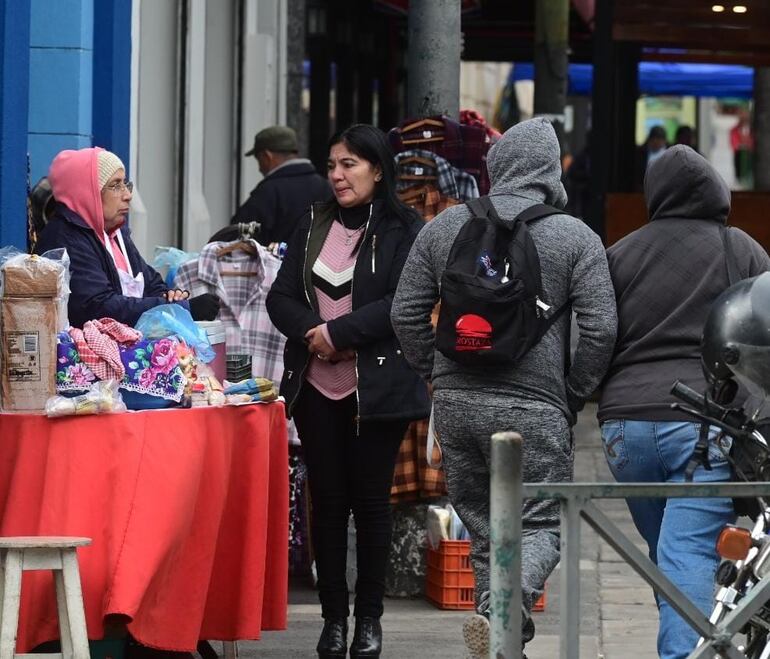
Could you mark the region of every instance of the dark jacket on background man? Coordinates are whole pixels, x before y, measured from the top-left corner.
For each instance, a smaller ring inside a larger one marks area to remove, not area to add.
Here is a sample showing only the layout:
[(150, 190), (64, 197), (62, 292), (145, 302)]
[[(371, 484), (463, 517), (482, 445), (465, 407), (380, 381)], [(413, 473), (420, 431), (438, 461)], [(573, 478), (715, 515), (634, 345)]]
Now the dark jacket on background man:
[(762, 247), (741, 229), (725, 227), (730, 208), (730, 190), (716, 171), (703, 157), (689, 147), (678, 145), (668, 149), (650, 168), (645, 179), (645, 194), (650, 220), (648, 224), (620, 240), (606, 251), (616, 296), (619, 322), (615, 354), (602, 391), (598, 415), (600, 421), (616, 418), (650, 421), (691, 420), (687, 415), (671, 410), (669, 406), (675, 400), (668, 392), (677, 378), (697, 391), (704, 391), (706, 384), (701, 368), (700, 343), (703, 327), (712, 301), (729, 286), (723, 232), (728, 231), (730, 244), (741, 278), (751, 277), (770, 269), (770, 260)]
[[(145, 262), (131, 239), (128, 227), (124, 225), (121, 230), (131, 268), (135, 274), (142, 273), (144, 278), (144, 298), (138, 298), (123, 296), (118, 272), (112, 258), (91, 227), (76, 213), (61, 203), (56, 203), (50, 219), (40, 237), (35, 250), (39, 254), (51, 249), (66, 248), (70, 259), (70, 290), (68, 309), (69, 321), (73, 326), (82, 327), (86, 321), (108, 317), (129, 325), (133, 326), (144, 311), (167, 302), (162, 297), (168, 289), (158, 272)], [(189, 310), (189, 303), (184, 301), (179, 303)]]
[[(390, 319), (391, 305), (404, 262), (418, 232), (424, 224), (419, 220), (409, 227), (396, 217), (386, 216), (381, 200), (375, 200), (370, 225), (363, 236), (356, 260), (352, 283), (352, 312), (326, 323), (329, 333), (336, 350), (355, 349), (358, 381), (357, 390), (359, 417), (363, 420), (415, 420), (429, 417), (430, 407), (426, 386), (408, 364), (393, 331)], [(267, 309), (273, 323), (287, 338), (284, 356), (284, 374), (279, 393), (287, 399), (287, 412), (290, 416), (304, 378), (304, 372), (312, 355), (308, 352), (305, 335), (308, 330), (324, 322), (320, 317), (312, 278), (312, 269), (339, 209), (335, 202), (313, 205), (301, 222), (295, 239), (290, 244), (282, 266), (267, 298)]]
[(288, 242), (302, 217), (312, 203), (330, 200), (331, 190), (326, 179), (319, 175), (309, 160), (297, 158), (288, 161), (271, 171), (252, 191), (249, 198), (240, 206), (231, 220), (231, 224), (258, 221), (261, 226), (257, 241), (266, 246), (274, 242)]

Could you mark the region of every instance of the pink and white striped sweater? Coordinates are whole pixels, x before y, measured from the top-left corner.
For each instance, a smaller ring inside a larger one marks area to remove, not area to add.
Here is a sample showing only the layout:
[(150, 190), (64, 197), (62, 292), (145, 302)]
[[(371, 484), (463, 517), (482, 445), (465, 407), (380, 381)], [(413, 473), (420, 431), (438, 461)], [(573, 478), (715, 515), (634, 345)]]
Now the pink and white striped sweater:
[[(317, 298), (320, 316), (326, 322), (352, 312), (352, 283), (356, 257), (353, 251), (366, 227), (366, 223), (356, 231), (352, 241), (347, 240), (351, 232), (346, 233), (342, 223), (334, 221), (312, 270), (312, 280)], [(334, 363), (317, 359), (312, 359), (306, 374), (306, 379), (325, 396), (333, 400), (340, 400), (353, 393), (357, 386), (355, 360), (347, 360)], [(333, 346), (328, 331), (324, 331), (324, 338)]]

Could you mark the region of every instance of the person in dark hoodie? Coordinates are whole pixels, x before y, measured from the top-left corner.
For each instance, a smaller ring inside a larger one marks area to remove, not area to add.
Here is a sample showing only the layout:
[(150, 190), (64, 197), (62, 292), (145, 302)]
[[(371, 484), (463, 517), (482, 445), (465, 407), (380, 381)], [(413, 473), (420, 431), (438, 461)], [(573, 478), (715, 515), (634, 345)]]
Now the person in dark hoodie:
[(132, 240), (126, 222), (134, 185), (126, 179), (125, 167), (117, 155), (98, 146), (77, 150), (63, 150), (55, 157), (50, 167), (48, 177), (55, 202), (51, 207), (49, 220), (42, 231), (35, 248), (38, 254), (57, 248), (66, 248), (70, 259), (70, 293), (68, 305), (69, 322), (74, 326), (81, 328), (86, 321), (108, 317), (128, 325), (133, 326), (145, 310), (170, 302), (180, 304), (189, 310), (195, 320), (213, 320), (219, 311), (219, 297), (207, 293), (189, 300), (186, 292), (168, 289), (159, 274), (145, 262)]
[[(606, 458), (616, 479), (625, 482), (681, 482), (699, 434), (700, 424), (669, 406), (676, 400), (668, 393), (677, 379), (699, 392), (707, 389), (701, 366), (700, 341), (707, 314), (714, 299), (729, 286), (726, 253), (728, 243), (742, 279), (760, 274), (770, 268), (770, 260), (761, 246), (740, 229), (724, 227), (730, 210), (730, 189), (709, 162), (690, 147), (679, 145), (669, 148), (650, 166), (643, 184), (650, 222), (607, 249), (619, 316), (618, 338), (609, 373), (603, 385), (598, 412)], [(721, 528), (735, 519), (732, 503), (728, 498), (684, 499), (632, 499), (627, 500), (635, 525), (648, 545), (650, 559), (707, 615), (712, 607), (713, 576), (719, 561), (714, 545)], [(659, 614), (658, 653), (664, 659), (687, 657), (697, 644), (698, 633), (688, 626), (664, 599), (658, 598)], [(713, 429), (709, 451), (711, 471), (699, 467), (694, 474), (694, 481), (724, 481), (730, 478), (729, 466), (713, 439), (717, 432)]]
[(253, 190), (247, 200), (239, 207), (231, 220), (231, 224), (255, 222), (260, 222), (260, 230), (255, 240), (270, 248), (282, 242), (288, 243), (298, 223), (313, 202), (328, 201), (331, 197), (331, 190), (326, 180), (318, 174), (309, 160), (298, 157), (297, 137), (294, 130), (285, 126), (272, 126), (262, 130), (255, 135), (253, 148), (246, 152), (246, 156), (254, 156), (258, 163), (260, 173), (264, 177)]
[[(434, 334), (430, 319), (450, 249), (462, 225), (471, 217), (468, 207), (462, 204), (443, 211), (420, 232), (407, 260), (393, 302), (391, 318), (407, 359), (424, 379), (432, 384), (434, 425), (440, 438), (450, 501), (472, 537), (471, 559), (476, 581), (476, 606), (478, 613), (464, 622), (465, 642), (473, 658), (489, 656), (490, 436), (497, 431), (514, 430), (523, 436), (523, 477), (525, 482), (570, 482), (573, 472), (572, 426), (576, 415), (605, 374), (615, 340), (617, 314), (602, 240), (585, 223), (567, 214), (555, 214), (528, 225), (540, 258), (543, 292), (553, 311), (568, 301), (577, 316), (580, 337), (569, 374), (564, 374), (571, 314), (563, 314), (537, 344), (515, 366), (492, 369), (476, 369), (463, 366), (434, 350)], [(561, 180), (560, 148), (554, 129), (546, 119), (538, 118), (513, 125), (489, 151), (487, 162), (492, 185), (489, 197), (501, 219), (510, 223), (524, 210), (541, 202), (563, 209), (567, 200)], [(523, 641), (528, 642), (535, 634), (529, 611), (543, 592), (545, 581), (559, 560), (560, 514), (558, 502), (527, 500), (522, 510), (522, 541)]]

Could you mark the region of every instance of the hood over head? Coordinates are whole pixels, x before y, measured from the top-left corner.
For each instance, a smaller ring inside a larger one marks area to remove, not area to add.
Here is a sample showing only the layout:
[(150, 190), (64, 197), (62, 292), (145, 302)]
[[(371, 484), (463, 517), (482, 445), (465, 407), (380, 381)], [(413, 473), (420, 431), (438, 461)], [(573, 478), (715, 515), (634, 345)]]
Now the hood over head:
[(77, 150), (63, 150), (55, 157), (50, 166), (48, 176), (54, 198), (79, 215), (94, 232), (99, 240), (104, 242), (104, 214), (101, 197), (101, 188), (99, 184), (99, 162), (98, 153), (104, 150), (99, 147), (90, 147)]
[(676, 145), (669, 148), (648, 167), (644, 182), (645, 197), (650, 221), (661, 219), (683, 219), (712, 220), (725, 223), (730, 211), (730, 189), (720, 175), (706, 159), (690, 147), (683, 145)]
[(487, 158), (487, 165), (491, 182), (490, 194), (512, 194), (526, 198), (536, 202), (548, 204), (561, 209), (566, 205), (567, 196), (561, 181), (561, 154), (558, 139), (551, 123), (546, 118), (534, 118), (515, 125), (507, 130), (503, 135), (490, 149)]

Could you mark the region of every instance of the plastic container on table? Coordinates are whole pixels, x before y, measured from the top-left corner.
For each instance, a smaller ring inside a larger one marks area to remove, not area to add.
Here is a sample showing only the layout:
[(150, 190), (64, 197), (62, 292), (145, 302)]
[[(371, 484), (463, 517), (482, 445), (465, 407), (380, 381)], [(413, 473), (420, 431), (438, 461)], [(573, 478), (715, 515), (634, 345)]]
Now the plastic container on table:
[(215, 357), (209, 364), (213, 371), (216, 378), (222, 383), (225, 379), (227, 374), (226, 367), (226, 330), (223, 322), (218, 320), (212, 321), (196, 321), (196, 325), (206, 332), (211, 346), (215, 353)]

